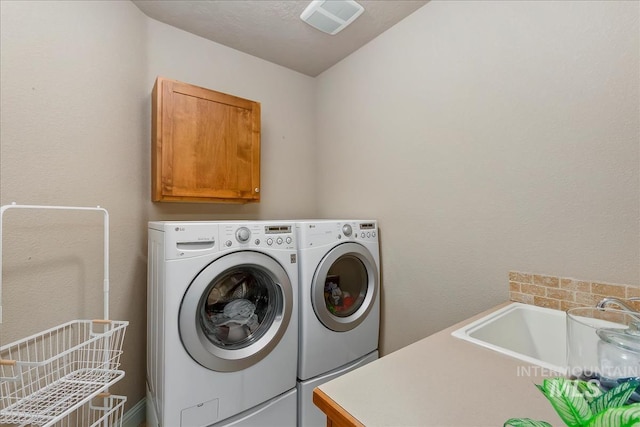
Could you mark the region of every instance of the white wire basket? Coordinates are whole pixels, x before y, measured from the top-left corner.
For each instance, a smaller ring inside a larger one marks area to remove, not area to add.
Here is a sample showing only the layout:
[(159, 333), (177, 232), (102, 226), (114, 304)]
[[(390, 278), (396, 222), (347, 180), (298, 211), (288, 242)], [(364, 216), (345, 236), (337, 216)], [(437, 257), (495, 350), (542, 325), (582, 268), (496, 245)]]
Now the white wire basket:
[[(110, 395), (109, 393), (102, 393), (63, 419), (50, 425), (54, 427), (103, 427), (107, 426), (114, 427), (121, 427), (123, 422), (124, 405), (127, 400), (125, 396)], [(18, 425), (21, 427), (27, 427), (38, 426), (38, 424), (27, 423)]]
[(27, 424), (47, 426), (54, 425), (60, 416), (71, 412), (88, 402), (93, 397), (124, 377), (124, 371), (118, 370), (126, 328), (129, 323), (125, 321), (77, 320), (50, 329), (0, 348), (0, 423)]
[[(82, 210), (99, 211), (104, 214), (104, 320), (74, 320), (0, 347), (0, 426), (63, 427), (120, 426), (126, 397), (109, 395), (108, 388), (126, 376), (119, 368), (125, 334), (129, 322), (108, 320), (108, 295), (109, 291), (108, 270), (108, 213), (102, 208), (85, 208), (17, 205), (13, 204), (0, 208), (0, 297), (2, 286), (2, 215), (8, 208)], [(2, 313), (0, 304), (0, 324)]]

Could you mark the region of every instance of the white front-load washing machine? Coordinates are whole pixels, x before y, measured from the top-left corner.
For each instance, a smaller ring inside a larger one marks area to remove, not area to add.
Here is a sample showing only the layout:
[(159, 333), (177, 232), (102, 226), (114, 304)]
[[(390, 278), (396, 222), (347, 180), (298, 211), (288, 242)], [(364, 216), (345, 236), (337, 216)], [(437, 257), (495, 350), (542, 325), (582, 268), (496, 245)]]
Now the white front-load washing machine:
[(300, 318), (298, 372), (298, 425), (305, 427), (325, 425), (326, 418), (313, 404), (311, 398), (313, 388), (351, 370), (377, 359), (380, 316), (380, 261), (377, 220), (315, 220), (297, 222), (300, 297), (299, 302), (299, 314)]
[(296, 424), (296, 365), (298, 342), (298, 281), (296, 233), (292, 224), (264, 222), (166, 222), (149, 222), (148, 241), (147, 419), (152, 427), (258, 426), (292, 426)]

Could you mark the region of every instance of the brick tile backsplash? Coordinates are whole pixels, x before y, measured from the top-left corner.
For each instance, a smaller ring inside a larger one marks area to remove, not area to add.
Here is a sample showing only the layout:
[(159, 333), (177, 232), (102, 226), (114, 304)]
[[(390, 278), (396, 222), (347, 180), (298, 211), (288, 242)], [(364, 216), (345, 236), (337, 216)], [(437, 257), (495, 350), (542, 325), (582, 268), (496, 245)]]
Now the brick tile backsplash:
[[(595, 306), (605, 295), (624, 299), (635, 297), (640, 297), (640, 286), (632, 285), (605, 283), (598, 281), (590, 281), (539, 274), (509, 271), (509, 286), (510, 300), (538, 306), (559, 309), (565, 311), (573, 307)], [(640, 308), (640, 301), (633, 304)]]

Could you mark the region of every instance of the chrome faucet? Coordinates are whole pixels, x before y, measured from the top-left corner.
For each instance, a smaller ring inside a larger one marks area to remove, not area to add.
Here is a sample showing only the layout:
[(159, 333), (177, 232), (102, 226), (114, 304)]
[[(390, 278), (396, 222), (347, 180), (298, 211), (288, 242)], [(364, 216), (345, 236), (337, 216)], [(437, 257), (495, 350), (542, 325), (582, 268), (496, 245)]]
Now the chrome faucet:
[[(621, 299), (614, 297), (604, 297), (601, 301), (597, 303), (596, 308), (604, 308), (608, 305), (615, 304), (622, 308), (625, 311), (636, 313), (640, 314), (638, 311), (630, 306)], [(629, 298), (628, 301), (632, 301), (640, 299), (640, 298)]]
[[(604, 309), (609, 305), (614, 305), (614, 304), (618, 306), (639, 322), (640, 322), (640, 312), (632, 307), (624, 300), (614, 297), (605, 297), (596, 304), (596, 308), (600, 309)], [(640, 297), (635, 297), (629, 298), (626, 301), (636, 301), (640, 300)]]

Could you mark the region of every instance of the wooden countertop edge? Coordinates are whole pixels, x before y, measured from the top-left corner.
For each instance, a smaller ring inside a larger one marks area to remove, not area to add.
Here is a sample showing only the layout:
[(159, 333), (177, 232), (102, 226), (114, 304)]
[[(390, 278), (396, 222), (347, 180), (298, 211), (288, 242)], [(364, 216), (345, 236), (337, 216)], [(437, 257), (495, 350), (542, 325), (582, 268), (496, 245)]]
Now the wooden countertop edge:
[(347, 411), (343, 407), (338, 404), (319, 388), (315, 388), (313, 391), (313, 402), (327, 417), (327, 427), (364, 427), (364, 425), (355, 418)]

